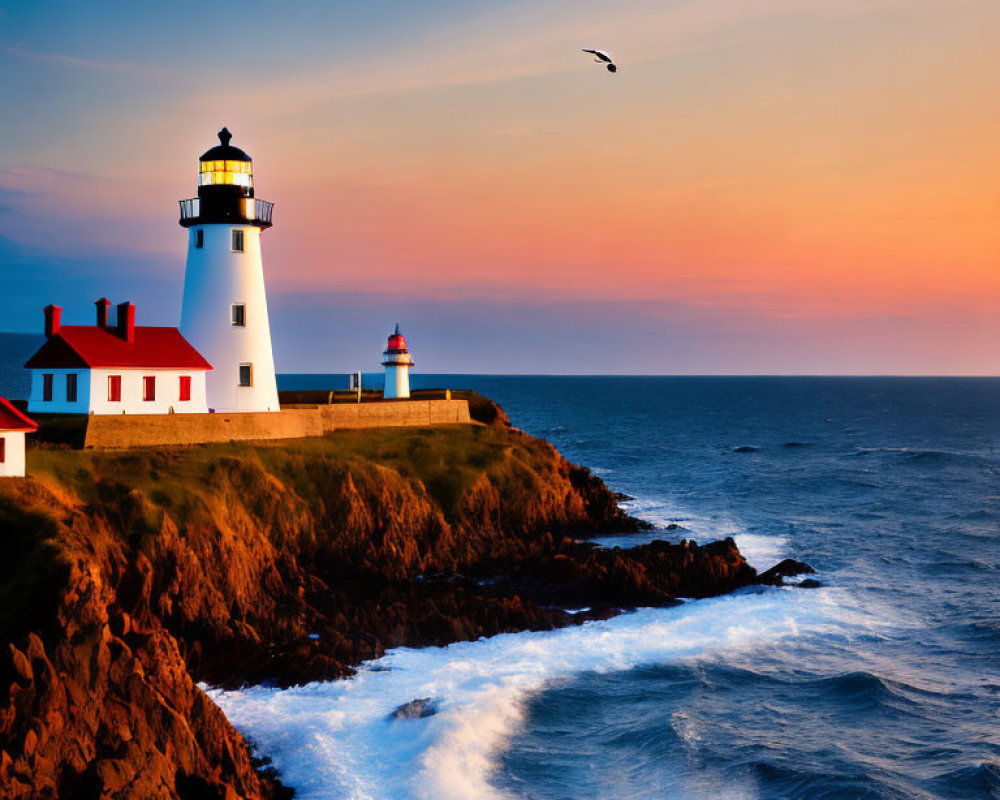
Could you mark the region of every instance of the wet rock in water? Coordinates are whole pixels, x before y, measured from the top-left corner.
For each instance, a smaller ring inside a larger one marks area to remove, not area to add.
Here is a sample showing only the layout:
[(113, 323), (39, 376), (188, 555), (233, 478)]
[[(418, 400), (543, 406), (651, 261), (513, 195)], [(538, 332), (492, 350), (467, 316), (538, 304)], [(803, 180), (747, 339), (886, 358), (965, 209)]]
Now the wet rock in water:
[(632, 496), (622, 492), (615, 492), (614, 495), (616, 502), (628, 502), (636, 500), (636, 498)]
[(389, 715), (389, 719), (404, 720), (424, 718), (432, 716), (437, 713), (437, 703), (433, 699), (429, 698), (418, 698), (399, 706)]
[(822, 583), (817, 580), (809, 578), (802, 581), (797, 585), (798, 588), (813, 589), (822, 587)]
[(678, 524), (672, 522), (667, 525), (665, 529), (669, 531), (676, 530), (682, 527)]
[(812, 446), (807, 442), (789, 441), (791, 442), (784, 442), (781, 446), (785, 448), (800, 448)]
[(783, 585), (783, 578), (790, 577), (802, 574), (813, 574), (817, 571), (806, 563), (792, 559), (785, 559), (770, 569), (759, 575), (757, 583), (780, 586)]
[(759, 452), (759, 448), (754, 446), (750, 446), (740, 446), (733, 448), (733, 453), (754, 453)]

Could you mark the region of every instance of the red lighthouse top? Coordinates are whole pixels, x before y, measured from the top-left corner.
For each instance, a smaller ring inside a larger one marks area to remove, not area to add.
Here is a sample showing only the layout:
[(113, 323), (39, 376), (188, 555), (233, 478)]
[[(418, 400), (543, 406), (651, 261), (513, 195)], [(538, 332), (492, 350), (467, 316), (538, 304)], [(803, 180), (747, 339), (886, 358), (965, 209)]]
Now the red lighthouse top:
[(398, 322), (394, 333), (389, 337), (387, 351), (406, 351), (407, 349), (405, 337), (401, 334)]

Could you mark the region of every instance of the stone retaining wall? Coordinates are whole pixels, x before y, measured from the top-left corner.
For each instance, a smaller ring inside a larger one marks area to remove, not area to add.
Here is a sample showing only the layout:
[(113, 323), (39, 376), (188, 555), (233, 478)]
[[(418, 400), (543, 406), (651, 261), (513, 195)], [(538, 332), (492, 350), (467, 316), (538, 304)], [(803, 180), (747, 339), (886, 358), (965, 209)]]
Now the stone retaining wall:
[(193, 444), (239, 440), (255, 440), (315, 437), (339, 429), (439, 425), (471, 422), (467, 400), (413, 400), (284, 408), (280, 412), (153, 415), (95, 415), (88, 417), (84, 445), (85, 449), (109, 449), (161, 445)]

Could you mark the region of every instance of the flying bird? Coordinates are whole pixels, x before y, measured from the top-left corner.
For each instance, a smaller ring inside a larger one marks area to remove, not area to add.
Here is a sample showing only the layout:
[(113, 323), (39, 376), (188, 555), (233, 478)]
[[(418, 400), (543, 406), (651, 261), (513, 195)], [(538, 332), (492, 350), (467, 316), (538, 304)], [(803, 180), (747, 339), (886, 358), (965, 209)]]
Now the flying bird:
[(594, 55), (596, 63), (605, 63), (608, 71), (614, 73), (617, 71), (617, 66), (613, 63), (613, 59), (608, 54), (601, 50), (583, 48), (583, 51)]

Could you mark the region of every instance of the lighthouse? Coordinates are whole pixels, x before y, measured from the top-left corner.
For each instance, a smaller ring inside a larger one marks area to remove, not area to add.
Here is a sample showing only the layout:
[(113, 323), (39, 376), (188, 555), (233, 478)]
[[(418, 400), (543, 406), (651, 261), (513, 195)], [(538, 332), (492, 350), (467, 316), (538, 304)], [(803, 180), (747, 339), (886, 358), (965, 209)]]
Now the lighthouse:
[(389, 337), (387, 349), (383, 352), (383, 365), (385, 369), (384, 389), (383, 397), (388, 399), (395, 398), (410, 398), (409, 377), (409, 371), (413, 362), (408, 350), (406, 341), (397, 323), (394, 333)]
[(259, 235), (271, 226), (272, 204), (254, 197), (252, 160), (246, 152), (230, 144), (232, 136), (226, 127), (218, 133), (220, 144), (206, 151), (199, 160), (198, 197), (180, 201), (180, 223), (189, 233), (180, 329), (181, 335), (197, 349), (213, 367), (207, 378), (207, 408), (222, 412), (262, 412), (279, 410)]

